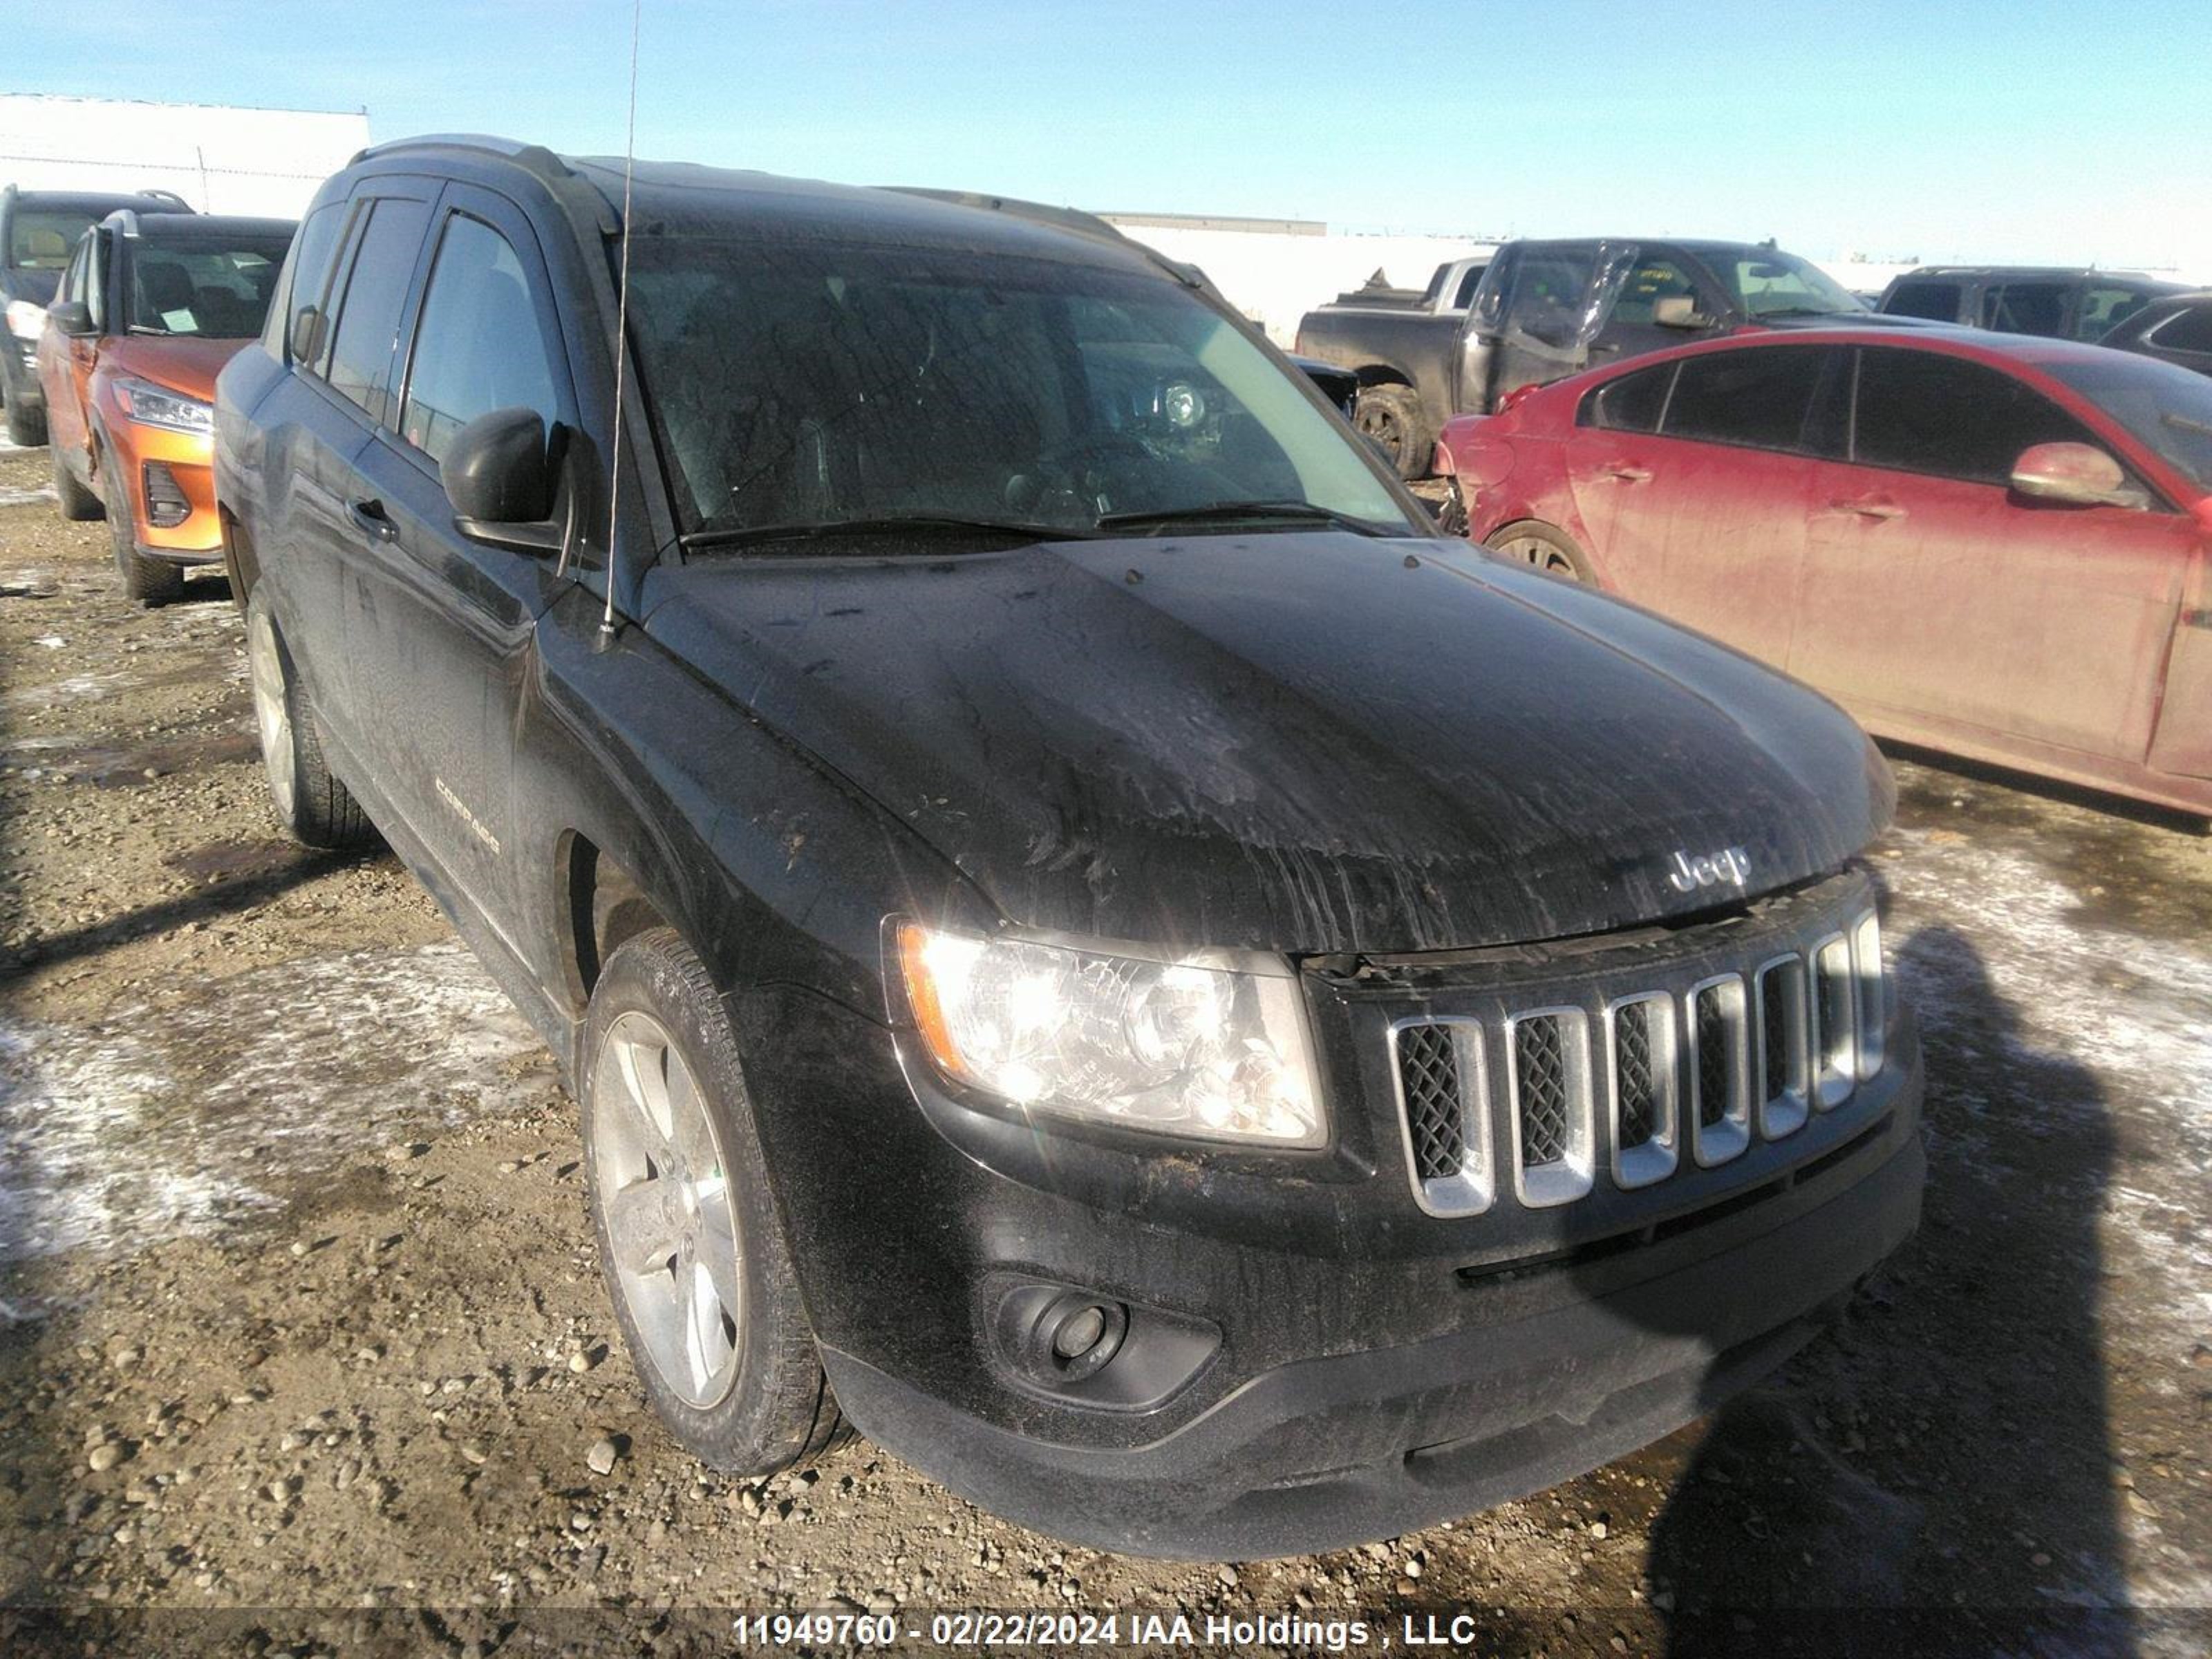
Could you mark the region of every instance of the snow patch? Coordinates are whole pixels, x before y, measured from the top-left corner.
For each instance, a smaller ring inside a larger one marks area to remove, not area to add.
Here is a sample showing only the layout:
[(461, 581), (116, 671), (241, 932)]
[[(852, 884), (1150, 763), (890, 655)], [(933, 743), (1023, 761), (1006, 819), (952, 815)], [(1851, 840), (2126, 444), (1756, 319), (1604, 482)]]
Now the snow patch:
[(33, 1023), (0, 1024), (0, 1261), (74, 1250), (121, 1251), (184, 1233), (205, 1233), (271, 1209), (374, 1148), (429, 1128), (514, 1108), (546, 1086), (550, 1065), (539, 1040), (459, 944), (444, 943), (407, 951), (362, 951), (252, 969), (213, 986), (199, 1012), (155, 1020), (131, 1007), (94, 1030)]

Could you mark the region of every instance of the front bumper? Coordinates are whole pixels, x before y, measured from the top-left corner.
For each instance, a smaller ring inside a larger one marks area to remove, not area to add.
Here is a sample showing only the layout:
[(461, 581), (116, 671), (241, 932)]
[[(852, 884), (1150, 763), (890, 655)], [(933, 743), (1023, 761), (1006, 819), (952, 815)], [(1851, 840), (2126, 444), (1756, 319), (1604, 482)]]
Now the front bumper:
[(35, 342), (21, 342), (11, 333), (6, 333), (7, 349), (0, 354), (0, 378), (4, 378), (4, 398), (8, 404), (27, 411), (42, 410), (45, 406), (44, 393), (35, 368)]
[[(1407, 1012), (1487, 1018), (1531, 995), (1593, 1006), (1658, 977), (1700, 983), (1729, 962), (1758, 963), (1871, 902), (1856, 874), (1723, 926), (1588, 948), (1419, 963), (1388, 981), (1309, 975), (1309, 1000), (1336, 1120), (1329, 1148), (1295, 1156), (1164, 1146), (1106, 1130), (1036, 1125), (956, 1097), (920, 1067), (902, 1072), (900, 1032), (792, 988), (762, 988), (732, 1001), (754, 1108), (817, 1341), (839, 1400), (860, 1429), (967, 1497), (1055, 1534), (1129, 1553), (1235, 1560), (1372, 1540), (1517, 1496), (1598, 1465), (1688, 1421), (1785, 1357), (1916, 1225), (1922, 1182), (1920, 1054), (1909, 1016), (1893, 1015), (1881, 1066), (1842, 1101), (1714, 1164), (1692, 1156), (1655, 1184), (1622, 1187), (1599, 1158), (1592, 1188), (1575, 1202), (1531, 1207), (1503, 1193), (1487, 1213), (1431, 1215), (1416, 1200), (1388, 1067), (1387, 1029)], [(1128, 1323), (1120, 1352), (1097, 1376), (1072, 1382), (1038, 1366), (1032, 1312), (1062, 1293), (1120, 1305)]]
[(1913, 1233), (1926, 1168), (1917, 1136), (1901, 1126), (1917, 1116), (1917, 1075), (1886, 1132), (1815, 1178), (1669, 1245), (1652, 1247), (1635, 1280), (1610, 1288), (1601, 1270), (1560, 1268), (1552, 1307), (1520, 1316), (1514, 1305), (1524, 1286), (1460, 1285), (1464, 1328), (1446, 1337), (1296, 1362), (1252, 1378), (1190, 1424), (1152, 1443), (1111, 1449), (1058, 1443), (982, 1421), (848, 1353), (825, 1347), (824, 1364), (843, 1409), (871, 1436), (984, 1508), (1094, 1548), (1178, 1559), (1243, 1560), (1338, 1548), (1418, 1528), (1523, 1497), (1621, 1456), (1703, 1415), (1784, 1361), (1839, 1309), (1854, 1286)]

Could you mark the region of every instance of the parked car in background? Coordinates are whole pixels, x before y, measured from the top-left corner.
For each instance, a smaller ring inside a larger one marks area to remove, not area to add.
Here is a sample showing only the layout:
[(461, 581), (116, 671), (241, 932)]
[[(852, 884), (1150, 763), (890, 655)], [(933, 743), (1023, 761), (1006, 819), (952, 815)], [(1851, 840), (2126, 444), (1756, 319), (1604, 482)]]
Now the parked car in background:
[(11, 442), (31, 447), (46, 441), (45, 410), (33, 359), (45, 320), (44, 314), (63, 270), (85, 230), (112, 211), (127, 209), (149, 212), (189, 213), (189, 205), (169, 191), (150, 191), (129, 194), (24, 191), (11, 184), (0, 190), (0, 304), (4, 306), (7, 339), (0, 355), (0, 399), (4, 399), (6, 431)]
[(1884, 315), (1975, 326), (1995, 331), (2096, 342), (2152, 300), (2182, 290), (2185, 285), (2137, 274), (2088, 269), (2015, 266), (1929, 266), (1901, 273), (1886, 289), (1876, 308)]
[(2106, 347), (2154, 357), (2201, 374), (2212, 374), (2212, 289), (2175, 293), (2148, 302), (2100, 341)]
[(1297, 337), (1298, 352), (1353, 372), (1360, 383), (1352, 416), (1356, 425), (1408, 477), (1415, 434), (1424, 428), (1419, 394), (1403, 366), (1441, 358), (1453, 348), (1490, 258), (1483, 253), (1439, 264), (1422, 291), (1384, 286), (1379, 270), (1365, 287), (1345, 293), (1301, 318)]
[(2091, 345), (1961, 331), (1881, 339), (1842, 331), (1718, 343), (1546, 387), (1492, 420), (1453, 423), (1440, 446), (1477, 539), (1514, 557), (1635, 600), (1787, 670), (1836, 697), (1877, 733), (2203, 813), (2212, 801), (2212, 381), (2167, 364)]
[(38, 345), (36, 367), (47, 418), (55, 491), (65, 519), (106, 518), (125, 595), (150, 605), (181, 592), (186, 566), (218, 561), (223, 551), (211, 474), (212, 398), (217, 373), (264, 325), (295, 225), (290, 221), (123, 210), (82, 234), (63, 276)]
[(1577, 373), (1593, 363), (1625, 359), (1690, 340), (1758, 328), (1793, 328), (1875, 321), (1860, 301), (1809, 262), (1769, 246), (1724, 242), (1587, 239), (1509, 241), (1492, 258), (1466, 312), (1420, 325), (1372, 307), (1327, 307), (1308, 315), (1297, 338), (1300, 352), (1354, 369), (1362, 378), (1360, 426), (1380, 443), (1404, 477), (1425, 476), (1441, 425), (1455, 415), (1490, 414), (1512, 392)]
[(678, 166), (584, 162), (483, 138), (380, 146), (326, 184), (301, 225), (270, 328), (225, 368), (217, 389), (217, 494), (246, 599), (252, 693), (277, 815), (313, 845), (384, 833), (554, 1048), (580, 1100), (586, 1187), (609, 1295), (644, 1389), (674, 1437), (716, 1467), (762, 1475), (819, 1454), (843, 1418), (977, 1503), (1095, 1547), (1232, 1561), (1389, 1536), (1548, 1484), (1670, 1431), (1784, 1360), (1914, 1228), (1923, 1178), (1917, 1042), (1885, 981), (1867, 846), (1892, 813), (1894, 784), (1864, 734), (1824, 700), (1680, 629), (1434, 537), (1421, 507), (1309, 383), (1192, 271), (1067, 211)]

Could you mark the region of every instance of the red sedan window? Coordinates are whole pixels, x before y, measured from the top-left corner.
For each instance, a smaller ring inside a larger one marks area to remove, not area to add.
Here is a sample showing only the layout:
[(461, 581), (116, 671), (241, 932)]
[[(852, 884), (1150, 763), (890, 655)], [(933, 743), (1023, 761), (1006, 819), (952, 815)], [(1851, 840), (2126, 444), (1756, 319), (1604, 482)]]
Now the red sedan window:
[(2021, 452), (2036, 444), (2064, 441), (2106, 447), (2075, 418), (2021, 381), (1981, 363), (1936, 353), (1893, 348), (1860, 350), (1850, 458), (1861, 464), (1999, 485), (2006, 483)]

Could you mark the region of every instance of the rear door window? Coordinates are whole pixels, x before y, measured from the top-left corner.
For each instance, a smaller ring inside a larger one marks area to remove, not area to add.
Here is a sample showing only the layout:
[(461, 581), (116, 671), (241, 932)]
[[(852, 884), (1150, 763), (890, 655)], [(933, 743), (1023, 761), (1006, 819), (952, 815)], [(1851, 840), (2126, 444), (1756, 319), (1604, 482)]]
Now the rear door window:
[(1826, 348), (1778, 346), (1723, 351), (1682, 359), (1661, 429), (1668, 435), (1764, 449), (1800, 451), (1805, 447), (1808, 421), (1831, 353)]
[(1595, 245), (1524, 248), (1516, 270), (1504, 320), (1507, 332), (1522, 334), (1545, 345), (1563, 349), (1579, 340), (1598, 250)]
[(1610, 430), (1652, 433), (1660, 429), (1678, 365), (1671, 363), (1626, 374), (1602, 384), (1583, 398), (1577, 417), (1579, 425)]
[(2006, 485), (2021, 452), (2033, 445), (2053, 441), (2082, 442), (2108, 448), (2076, 420), (2029, 386), (1985, 365), (1941, 354), (1895, 348), (1863, 348), (1858, 353), (1850, 459), (1863, 465), (1942, 476), (1983, 484)]
[(1950, 322), (1959, 321), (1963, 295), (1961, 284), (1954, 282), (1911, 282), (1902, 283), (1892, 290), (1881, 307), (1885, 313)]
[(441, 459), (455, 434), (471, 419), (495, 410), (520, 406), (535, 410), (550, 425), (562, 415), (557, 355), (547, 343), (523, 263), (506, 237), (478, 219), (456, 212), (447, 222), (422, 310), (399, 428), (402, 437), (435, 459)]
[(390, 425), (390, 382), (400, 321), (428, 222), (428, 204), (406, 198), (377, 198), (356, 246), (342, 302), (337, 303), (326, 377), (332, 389), (356, 404), (380, 424)]
[(2063, 335), (2069, 284), (2059, 282), (2039, 281), (1995, 283), (1984, 289), (1980, 307), (1979, 325), (1994, 331), (2048, 337)]

